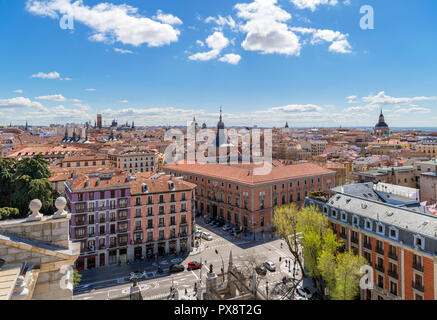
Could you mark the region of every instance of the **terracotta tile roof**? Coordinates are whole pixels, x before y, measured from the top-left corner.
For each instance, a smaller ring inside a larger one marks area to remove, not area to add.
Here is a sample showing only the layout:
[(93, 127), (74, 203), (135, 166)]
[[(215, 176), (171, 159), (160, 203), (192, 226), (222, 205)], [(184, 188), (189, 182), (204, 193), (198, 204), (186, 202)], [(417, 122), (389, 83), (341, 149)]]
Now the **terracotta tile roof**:
[(206, 176), (249, 184), (258, 184), (312, 176), (316, 176), (328, 174), (335, 174), (335, 172), (311, 163), (303, 163), (288, 165), (277, 167), (272, 167), (270, 173), (265, 175), (254, 175), (254, 165), (250, 166), (250, 168), (236, 165), (204, 164), (187, 164), (179, 163), (165, 166), (164, 171), (172, 170), (179, 171), (179, 172), (197, 174)]
[(195, 184), (179, 179), (174, 179), (176, 178), (171, 179), (175, 188), (170, 190), (169, 186), (170, 176), (166, 175), (162, 175), (156, 179), (151, 178), (147, 179), (141, 178), (130, 182), (131, 188), (131, 194), (134, 195), (143, 194), (142, 187), (143, 183), (146, 183), (148, 191), (148, 194), (155, 193), (186, 191), (192, 190), (197, 187)]
[(80, 174), (75, 178), (69, 178), (66, 182), (71, 190), (75, 191), (84, 190), (104, 190), (109, 188), (122, 187), (129, 187), (129, 182), (127, 178), (129, 174), (124, 172), (114, 172), (113, 177), (105, 178), (101, 176), (97, 176), (92, 174)]

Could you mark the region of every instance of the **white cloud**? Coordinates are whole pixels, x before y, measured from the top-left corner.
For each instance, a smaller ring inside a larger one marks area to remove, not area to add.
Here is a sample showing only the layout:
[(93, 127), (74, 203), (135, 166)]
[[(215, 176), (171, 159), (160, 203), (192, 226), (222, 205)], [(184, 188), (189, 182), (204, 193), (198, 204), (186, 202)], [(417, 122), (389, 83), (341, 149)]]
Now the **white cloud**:
[(23, 90), (19, 89), (12, 91), (15, 93), (19, 93), (19, 94), (23, 93)]
[(345, 98), (347, 99), (349, 104), (354, 103), (357, 98), (357, 96), (353, 95), (349, 96)]
[(372, 95), (366, 96), (368, 97), (363, 97), (362, 100), (371, 104), (380, 104), (384, 105), (397, 104), (407, 104), (417, 101), (415, 102), (424, 101), (430, 101), (437, 100), (437, 96), (433, 96), (429, 97), (422, 96), (407, 98), (397, 98), (386, 95), (384, 91), (382, 91), (377, 94), (372, 96)]
[(130, 50), (118, 48), (114, 48), (114, 51), (119, 53), (126, 54), (132, 54), (134, 53)]
[(231, 30), (235, 31), (236, 30), (238, 26), (234, 19), (231, 16), (223, 17), (220, 15), (217, 16), (219, 17), (213, 17), (211, 16), (206, 18), (205, 21), (207, 23), (211, 23), (211, 22), (216, 24), (219, 26), (218, 27), (214, 29), (218, 31), (224, 30), (222, 29), (226, 26), (228, 26)]
[(70, 81), (73, 79), (68, 77), (66, 78), (60, 79), (66, 81)]
[(430, 113), (432, 109), (421, 107), (414, 106), (416, 107), (406, 108), (400, 108), (396, 110), (396, 112), (405, 113), (414, 113), (423, 114)]
[(128, 103), (128, 100), (120, 100), (121, 103)]
[(224, 36), (222, 32), (217, 31), (212, 34), (205, 40), (206, 44), (211, 50), (206, 52), (202, 52), (194, 54), (188, 57), (191, 60), (195, 60), (206, 61), (214, 59), (219, 55), (221, 51), (229, 45), (229, 40)]
[(171, 14), (165, 14), (160, 10), (158, 10), (156, 16), (153, 17), (154, 19), (170, 25), (179, 25), (184, 23), (179, 19), (180, 18), (174, 16)]
[(61, 77), (59, 73), (57, 72), (51, 72), (47, 73), (39, 72), (36, 74), (31, 75), (31, 78), (51, 79), (61, 79)]
[(40, 100), (44, 100), (53, 101), (62, 102), (67, 100), (63, 95), (59, 94), (55, 94), (53, 95), (41, 96), (35, 97), (35, 99)]
[(200, 46), (201, 47), (205, 46), (204, 45), (204, 42), (200, 40), (196, 40), (196, 44)]
[(329, 5), (333, 6), (338, 4), (338, 0), (290, 0), (297, 8), (302, 9), (310, 9), (311, 11), (315, 11), (318, 5)]
[(268, 111), (273, 112), (278, 112), (278, 111), (286, 113), (297, 113), (316, 112), (320, 112), (324, 109), (323, 108), (319, 106), (311, 104), (299, 105), (301, 104), (292, 104), (290, 105), (278, 107), (273, 107), (268, 110)]
[(28, 98), (22, 97), (15, 97), (17, 98), (4, 99), (0, 99), (0, 108), (35, 108), (39, 110), (46, 110), (46, 109), (42, 104), (38, 102), (32, 101)]
[(298, 32), (304, 35), (312, 34), (312, 37), (310, 43), (313, 45), (319, 44), (325, 42), (330, 42), (329, 51), (333, 52), (344, 53), (351, 53), (351, 46), (347, 39), (349, 34), (342, 34), (341, 32), (327, 29), (301, 28), (303, 27), (292, 27), (291, 30)]
[(94, 88), (88, 88), (84, 90), (86, 91), (93, 92), (97, 90)]
[(231, 54), (227, 54), (220, 58), (219, 61), (226, 62), (230, 64), (234, 64), (234, 65), (238, 64), (241, 59), (241, 56), (237, 54), (229, 53)]
[[(117, 5), (110, 3), (100, 3), (92, 7), (83, 4), (83, 0), (79, 0), (71, 3), (71, 0), (48, 0), (44, 1), (32, 0), (26, 1), (26, 9), (33, 14), (43, 16), (47, 16), (54, 19), (65, 14), (69, 14), (73, 16), (75, 22), (79, 22), (91, 28), (93, 35), (88, 39), (96, 41), (114, 41), (135, 46), (146, 44), (151, 47), (157, 47), (170, 44), (177, 41), (180, 31), (168, 23), (159, 22), (143, 16), (139, 13), (137, 8), (124, 4)], [(164, 15), (163, 19), (169, 19), (169, 15)], [(177, 18), (173, 17), (174, 22)]]
[(206, 44), (211, 48), (214, 50), (216, 50), (220, 51), (225, 48), (229, 45), (229, 40), (224, 36), (222, 32), (214, 32), (213, 34), (209, 36), (206, 40)]
[(239, 29), (247, 34), (245, 39), (242, 43), (242, 47), (246, 50), (251, 51), (259, 51), (264, 54), (275, 53), (289, 55), (299, 55), (301, 47), (298, 36), (289, 28), (285, 22), (291, 19), (291, 15), (286, 11), (276, 5), (277, 0), (254, 0), (253, 2), (236, 4), (237, 16), (246, 21)]

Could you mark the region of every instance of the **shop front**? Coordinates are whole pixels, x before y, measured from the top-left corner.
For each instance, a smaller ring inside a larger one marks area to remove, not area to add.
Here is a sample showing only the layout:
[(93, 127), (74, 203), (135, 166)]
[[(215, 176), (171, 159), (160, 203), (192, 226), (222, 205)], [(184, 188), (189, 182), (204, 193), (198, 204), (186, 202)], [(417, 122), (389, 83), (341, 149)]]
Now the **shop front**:
[(165, 242), (161, 242), (163, 243), (159, 243), (158, 246), (158, 256), (162, 256), (165, 255)]
[(154, 245), (147, 245), (146, 248), (146, 255), (148, 259), (150, 259), (154, 257)]
[(119, 257), (120, 263), (125, 264), (127, 261), (127, 248), (122, 248), (124, 249), (119, 249)]
[(173, 240), (174, 241), (170, 241), (169, 244), (169, 253), (172, 254), (176, 254), (177, 252), (177, 241)]
[(110, 250), (109, 253), (109, 265), (117, 264), (117, 250)]
[(87, 267), (88, 271), (90, 269), (94, 269), (96, 266), (96, 257), (94, 256), (89, 256), (85, 259), (87, 259)]
[(134, 254), (135, 260), (141, 260), (143, 255), (142, 251), (142, 246), (139, 246), (134, 248)]

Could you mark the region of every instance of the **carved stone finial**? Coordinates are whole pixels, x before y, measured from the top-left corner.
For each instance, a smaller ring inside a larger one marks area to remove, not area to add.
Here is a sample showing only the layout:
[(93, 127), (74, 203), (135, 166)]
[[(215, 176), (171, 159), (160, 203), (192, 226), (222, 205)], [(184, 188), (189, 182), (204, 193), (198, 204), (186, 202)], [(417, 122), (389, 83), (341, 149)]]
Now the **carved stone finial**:
[(211, 263), (210, 266), (209, 273), (213, 273), (213, 266)]
[(39, 199), (35, 199), (31, 201), (29, 205), (29, 209), (30, 209), (32, 213), (26, 220), (29, 221), (39, 221), (41, 220), (43, 216), (39, 211), (41, 209), (42, 205), (41, 201)]
[(68, 213), (65, 209), (67, 202), (65, 198), (63, 197), (58, 197), (55, 202), (55, 207), (59, 210), (53, 215), (53, 219), (55, 219), (67, 217)]

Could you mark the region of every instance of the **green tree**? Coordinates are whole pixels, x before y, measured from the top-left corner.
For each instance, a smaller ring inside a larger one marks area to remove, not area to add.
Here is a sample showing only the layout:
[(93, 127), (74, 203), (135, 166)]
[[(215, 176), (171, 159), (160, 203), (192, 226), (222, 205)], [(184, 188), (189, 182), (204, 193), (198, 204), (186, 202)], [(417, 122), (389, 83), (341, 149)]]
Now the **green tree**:
[(73, 271), (73, 286), (75, 286), (79, 285), (80, 282), (82, 277), (80, 273), (75, 269)]
[(17, 188), (16, 192), (12, 195), (12, 202), (13, 206), (19, 209), (21, 217), (26, 217), (30, 212), (28, 207), (31, 200), (35, 199), (39, 199), (42, 203), (42, 207), (41, 212), (46, 214), (50, 213), (52, 201), (51, 194), (52, 196), (52, 183), (45, 178), (41, 179), (32, 179), (30, 176), (24, 175), (18, 178), (15, 182)]
[(301, 235), (300, 240), (303, 250), (302, 249), (306, 269), (308, 269), (309, 273), (313, 278), (317, 288), (321, 297), (323, 297), (322, 284), (322, 272), (319, 267), (319, 258), (323, 253), (327, 254), (328, 253), (334, 254), (339, 246), (335, 235), (329, 227), (327, 218), (318, 211), (318, 209), (313, 206), (301, 208), (298, 213), (298, 219), (297, 228)]
[(337, 257), (337, 265), (335, 269), (335, 284), (334, 288), (330, 291), (329, 295), (332, 300), (352, 300), (357, 298), (359, 294), (360, 290), (359, 285), (360, 279), (362, 275), (360, 271), (361, 267), (366, 264), (366, 260), (361, 256), (356, 256), (352, 251), (348, 251), (343, 253), (339, 253)]
[(299, 240), (299, 234), (297, 229), (298, 211), (298, 207), (293, 203), (274, 208), (273, 224), (276, 234), (285, 241), (290, 252), (299, 266), (301, 270), (303, 276), (305, 276), (305, 273), (300, 253)]
[(5, 208), (0, 208), (0, 220), (6, 220), (19, 218), (19, 211), (17, 208), (3, 207)]
[(4, 158), (0, 158), (0, 196), (1, 194), (0, 201), (0, 207), (10, 206), (11, 202), (11, 197), (14, 189), (12, 187), (14, 182), (15, 172), (15, 166), (14, 168), (15, 161), (14, 159)]
[(49, 168), (49, 162), (44, 159), (42, 155), (38, 155), (32, 158), (26, 158), (21, 160), (16, 163), (15, 168), (16, 174), (15, 172), (16, 178), (23, 176), (28, 176), (32, 179), (48, 179), (51, 175)]

